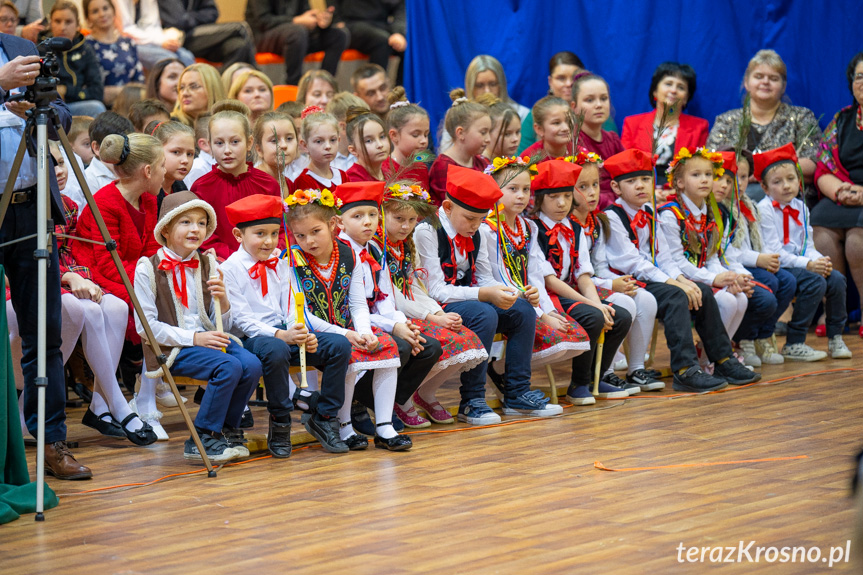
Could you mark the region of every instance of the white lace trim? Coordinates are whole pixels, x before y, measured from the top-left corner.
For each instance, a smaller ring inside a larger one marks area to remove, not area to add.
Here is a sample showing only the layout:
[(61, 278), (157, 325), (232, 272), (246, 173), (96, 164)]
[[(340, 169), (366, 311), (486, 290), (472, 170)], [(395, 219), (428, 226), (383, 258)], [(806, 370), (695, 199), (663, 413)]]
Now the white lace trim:
[(453, 356), (445, 360), (441, 360), (435, 364), (429, 373), (430, 375), (438, 373), (450, 367), (461, 364), (461, 368), (459, 369), (459, 373), (472, 369), (487, 359), (488, 359), (488, 354), (483, 347), (478, 349), (470, 349)]
[(358, 362), (349, 364), (347, 372), (348, 373), (379, 369), (392, 368), (397, 368), (401, 366), (400, 358), (396, 357), (396, 358), (382, 360)]
[[(564, 341), (547, 348), (533, 353), (531, 357), (532, 362), (535, 362), (556, 354), (567, 351), (576, 351), (583, 352), (590, 349), (590, 345), (589, 341), (585, 342), (576, 342)], [(579, 354), (573, 354), (569, 357), (573, 357)], [(567, 359), (566, 357), (562, 357), (560, 360)]]

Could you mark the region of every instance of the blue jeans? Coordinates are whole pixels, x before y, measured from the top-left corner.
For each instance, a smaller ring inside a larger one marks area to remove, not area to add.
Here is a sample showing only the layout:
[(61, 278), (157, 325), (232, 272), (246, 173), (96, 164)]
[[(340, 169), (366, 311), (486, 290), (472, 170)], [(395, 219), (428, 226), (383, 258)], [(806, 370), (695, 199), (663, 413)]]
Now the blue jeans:
[[(532, 355), (536, 324), (536, 314), (532, 306), (524, 299), (518, 299), (510, 309), (504, 310), (488, 303), (476, 301), (453, 302), (445, 305), (446, 311), (457, 313), (462, 317), (463, 325), (473, 331), (482, 342), (486, 351), (490, 351), (495, 334), (499, 332), (507, 336), (507, 351), (505, 359), (505, 394), (508, 399), (513, 399), (530, 390), (531, 369), (530, 364)], [(484, 387), (487, 375), (487, 360), (476, 367), (462, 374), (460, 391), (462, 405), (471, 399), (484, 398)]]
[(259, 359), (232, 340), (224, 352), (199, 346), (182, 348), (170, 369), (172, 374), (202, 380), (207, 380), (208, 384), (195, 421), (196, 428), (212, 432), (219, 433), (227, 426), (238, 428), (245, 407), (262, 375), (262, 367)]
[(98, 100), (82, 100), (84, 101), (71, 102), (67, 102), (67, 106), (74, 117), (75, 116), (87, 116), (95, 118), (99, 114), (106, 111), (104, 103)]
[(792, 344), (805, 342), (807, 332), (812, 323), (818, 307), (822, 299), (826, 297), (825, 309), (827, 334), (828, 338), (842, 334), (847, 319), (846, 304), (846, 279), (840, 272), (833, 270), (828, 279), (802, 268), (787, 268), (788, 272), (795, 277), (797, 282), (796, 299), (791, 320), (788, 324), (786, 343)]
[(164, 59), (175, 58), (180, 60), (185, 66), (189, 66), (195, 63), (195, 57), (193, 53), (184, 48), (179, 48), (177, 52), (173, 52), (155, 44), (142, 44), (137, 46), (138, 57), (143, 66), (146, 70), (150, 70), (159, 61)]
[(779, 269), (775, 274), (764, 269), (758, 268), (746, 268), (756, 281), (768, 287), (770, 292), (756, 285), (742, 322), (735, 335), (735, 341), (746, 340), (765, 339), (772, 336), (779, 317), (784, 313), (794, 296), (797, 286), (796, 278), (785, 269)]

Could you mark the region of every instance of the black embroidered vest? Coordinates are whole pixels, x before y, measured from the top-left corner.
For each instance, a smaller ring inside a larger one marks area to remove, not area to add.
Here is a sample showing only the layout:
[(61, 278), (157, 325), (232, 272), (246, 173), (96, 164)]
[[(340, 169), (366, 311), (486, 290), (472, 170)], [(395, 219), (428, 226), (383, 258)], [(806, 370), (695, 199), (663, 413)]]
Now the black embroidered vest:
[[(338, 259), (329, 281), (325, 281), (309, 264), (296, 267), (300, 285), (304, 292), (307, 309), (323, 320), (346, 329), (352, 329), (353, 325), (350, 311), (349, 292), (352, 275), (356, 263), (353, 249), (343, 241), (337, 239)], [(313, 257), (303, 253), (306, 259)]]
[(453, 285), (464, 287), (469, 287), (475, 284), (475, 267), (476, 259), (480, 246), (481, 236), (478, 230), (475, 234), (472, 239), (474, 246), (474, 250), (466, 255), (469, 263), (469, 269), (463, 274), (462, 278), (458, 278), (458, 272), (455, 255), (455, 248), (453, 243), (444, 229), (441, 227), (437, 229), (438, 241), (438, 249), (439, 257), (445, 281)]
[(570, 222), (574, 233), (574, 238), (570, 246), (570, 263), (569, 278), (564, 278), (560, 277), (562, 272), (563, 251), (559, 241), (554, 246), (550, 245), (550, 237), (553, 228), (549, 228), (538, 216), (535, 221), (539, 229), (537, 240), (542, 250), (555, 272), (559, 279), (572, 285), (576, 285), (577, 281), (577, 270), (579, 249), (580, 247), (581, 227), (575, 219), (570, 218)]

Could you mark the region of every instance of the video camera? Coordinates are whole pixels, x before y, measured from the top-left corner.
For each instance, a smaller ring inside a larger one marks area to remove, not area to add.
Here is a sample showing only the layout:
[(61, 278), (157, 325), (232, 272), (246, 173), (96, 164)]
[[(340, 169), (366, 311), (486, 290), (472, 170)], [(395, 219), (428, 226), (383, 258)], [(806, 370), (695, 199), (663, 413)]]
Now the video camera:
[(69, 38), (53, 37), (42, 41), (37, 47), (41, 55), (40, 62), (40, 72), (32, 85), (27, 87), (26, 91), (8, 98), (8, 101), (26, 101), (34, 103), (37, 108), (49, 106), (59, 96), (57, 91), (59, 67), (58, 54), (69, 50), (72, 46), (72, 42)]

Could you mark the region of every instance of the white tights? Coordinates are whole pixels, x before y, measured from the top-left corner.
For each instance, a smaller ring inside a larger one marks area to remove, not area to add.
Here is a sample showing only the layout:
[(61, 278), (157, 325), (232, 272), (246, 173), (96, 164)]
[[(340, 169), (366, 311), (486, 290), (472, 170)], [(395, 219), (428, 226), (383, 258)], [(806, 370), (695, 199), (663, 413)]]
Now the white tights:
[(657, 311), (657, 304), (653, 295), (645, 289), (638, 289), (633, 297), (620, 293), (614, 293), (609, 297), (608, 301), (628, 311), (633, 318), (632, 326), (627, 336), (629, 347), (629, 352), (627, 356), (628, 373), (644, 368), (644, 358), (650, 344)]
[[(374, 398), (376, 423), (391, 422), (395, 397), (398, 374), (396, 368), (375, 369), (373, 373), (372, 389)], [(345, 384), (345, 401), (338, 414), (339, 422), (345, 422), (350, 421), (355, 382), (360, 378), (358, 373), (348, 373)], [(376, 434), (385, 439), (397, 436), (392, 424), (376, 427)], [(340, 428), (340, 435), (343, 440), (356, 433), (350, 423)]]
[(729, 338), (732, 339), (743, 319), (748, 305), (748, 299), (744, 293), (733, 294), (729, 293), (726, 288), (714, 293), (714, 295), (720, 311), (721, 318)]

